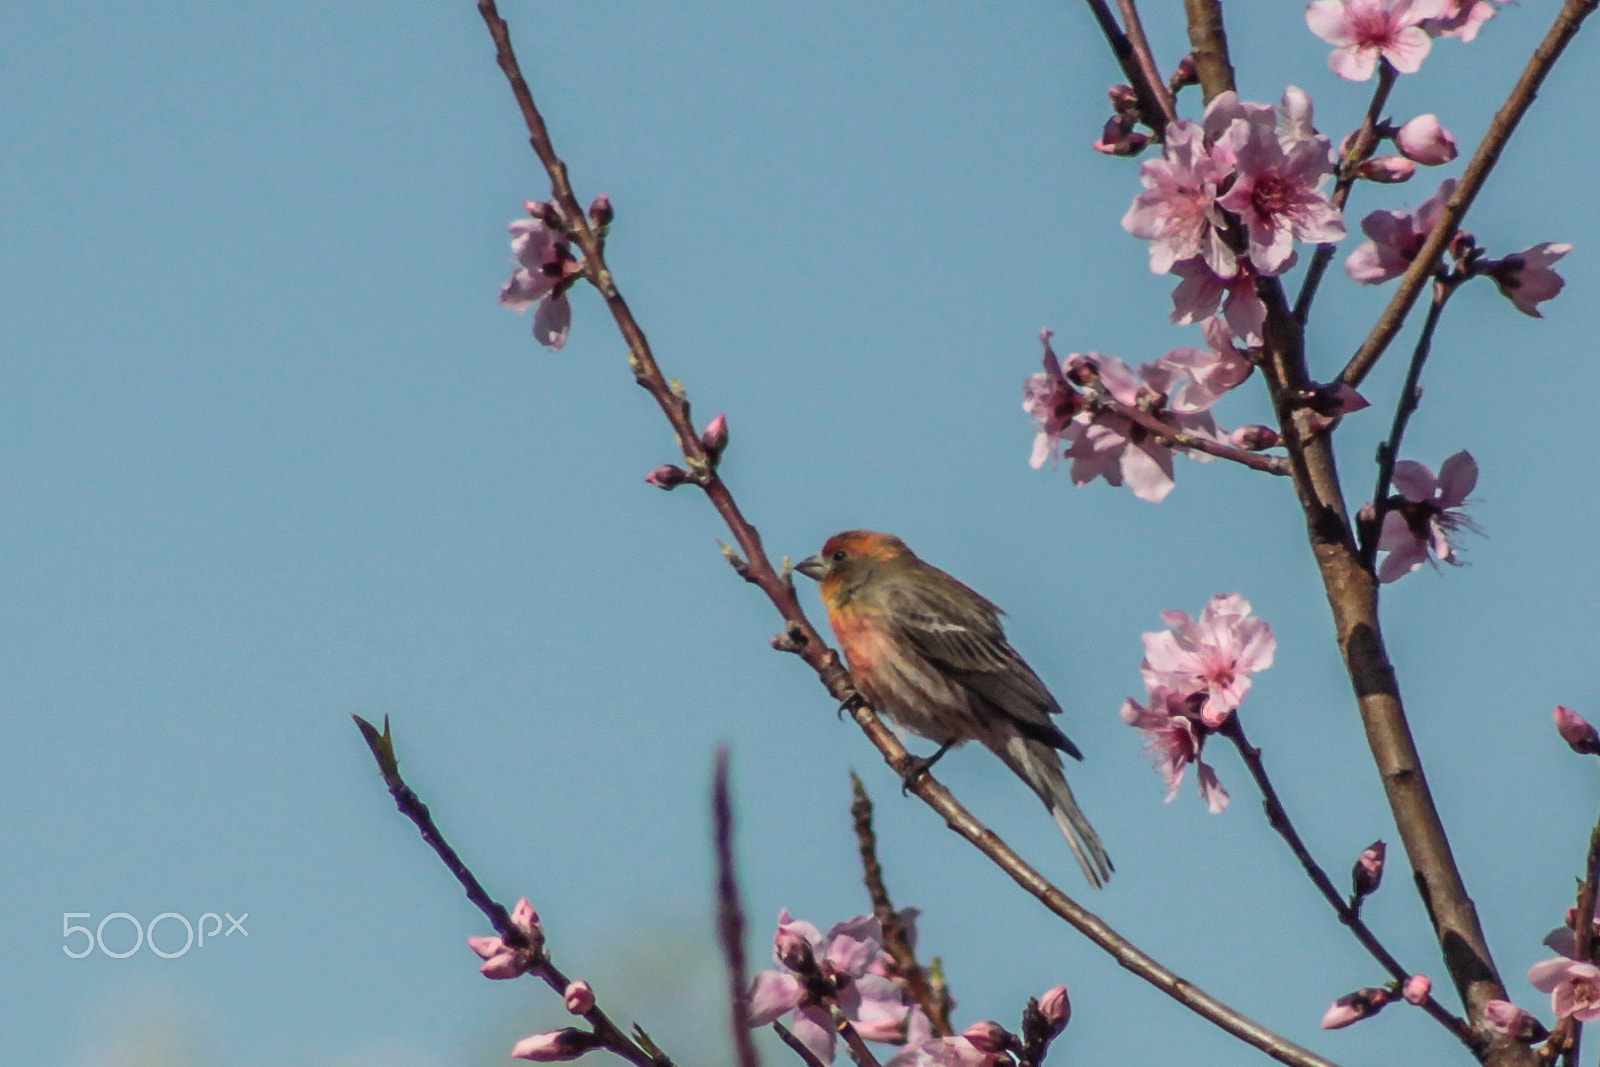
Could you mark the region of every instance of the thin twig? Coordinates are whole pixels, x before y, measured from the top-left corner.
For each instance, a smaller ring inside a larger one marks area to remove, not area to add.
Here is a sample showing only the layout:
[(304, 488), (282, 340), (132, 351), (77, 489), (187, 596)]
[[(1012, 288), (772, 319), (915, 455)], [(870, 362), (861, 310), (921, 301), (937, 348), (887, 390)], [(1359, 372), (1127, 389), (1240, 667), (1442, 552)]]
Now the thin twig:
[(1145, 44), (1143, 59), (1137, 52), (1129, 34), (1124, 32), (1112, 14), (1105, 0), (1087, 0), (1088, 5), (1138, 101), (1141, 121), (1160, 135), (1177, 116), (1172, 96), (1162, 81)]
[[(401, 777), (387, 718), (381, 731), (359, 716), (352, 715), (379, 766), (380, 773), (400, 812), (415, 824), (423, 838), (463, 887), (469, 900), (486, 916), (503, 941), (514, 947), (524, 949), (534, 947), (522, 930), (513, 924), (507, 909), (490, 897), (479, 881), (440, 832), (427, 807)], [(639, 1067), (672, 1067), (672, 1060), (663, 1054), (653, 1055), (621, 1030), (597, 1004), (581, 1016), (591, 1025), (594, 1036), (606, 1048)], [(548, 952), (541, 952), (538, 963), (528, 973), (539, 977), (560, 996), (564, 996), (570, 980), (549, 960)]]
[(1083, 394), (1093, 408), (1119, 414), (1169, 446), (1199, 452), (1236, 463), (1251, 469), (1279, 476), (1287, 476), (1291, 474), (1287, 461), (1284, 457), (1245, 450), (1175, 428), (1141, 407), (1123, 403), (1101, 389), (1094, 393)]
[(718, 930), (727, 969), (731, 1030), (739, 1067), (759, 1067), (760, 1059), (752, 1039), (748, 995), (747, 967), (744, 944), (746, 924), (740, 900), (733, 850), (733, 813), (728, 783), (729, 765), (728, 748), (724, 745), (717, 748), (712, 801), (717, 872)]
[(864, 881), (883, 935), (883, 946), (893, 959), (897, 974), (906, 982), (907, 989), (926, 1014), (936, 1036), (948, 1036), (954, 1032), (949, 1017), (951, 1001), (947, 988), (935, 992), (916, 956), (905, 926), (889, 897), (877, 851), (873, 819), (873, 805), (860, 778), (852, 772), (853, 801), (850, 809), (863, 868)]
[(1431, 342), (1446, 303), (1460, 283), (1460, 279), (1438, 278), (1435, 282), (1433, 299), (1409, 364), (1405, 380), (1397, 400), (1389, 436), (1378, 448), (1378, 472), (1372, 500), (1372, 516), (1361, 531), (1360, 546), (1363, 564), (1370, 569), (1374, 566), (1381, 532), (1386, 514), (1390, 507), (1389, 492), (1404, 433), (1410, 418), (1419, 405), (1421, 396), (1420, 376), (1431, 349)]
[(1338, 377), (1348, 384), (1357, 385), (1364, 379), (1404, 324), (1405, 318), (1455, 235), (1468, 209), (1483, 186), (1515, 129), (1533, 102), (1545, 78), (1586, 18), (1600, 5), (1600, 0), (1567, 0), (1501, 108), (1497, 112), (1433, 230), (1400, 280), (1399, 287), (1369, 334)]
[(821, 1060), (801, 1041), (786, 1027), (780, 1022), (775, 1021), (771, 1024), (773, 1029), (789, 1048), (797, 1053), (808, 1067), (825, 1067)]
[(837, 1032), (843, 1040), (851, 1058), (858, 1067), (882, 1067), (853, 1025), (845, 1016), (836, 1001), (829, 1004)]
[[(1345, 901), (1327, 874), (1314, 859), (1293, 824), (1269, 778), (1259, 749), (1248, 743), (1239, 714), (1235, 711), (1217, 732), (1233, 742), (1260, 790), (1269, 824), (1285, 841), (1314, 885), (1357, 940), (1394, 979), (1403, 984), (1412, 974), (1382, 944), (1353, 907)], [(1421, 1006), (1437, 1021), (1448, 1029), (1476, 1055), (1483, 1044), (1465, 1021), (1450, 1012), (1430, 995)]]
[[(1135, 0), (1117, 0), (1118, 7), (1142, 80), (1146, 82), (1156, 96), (1167, 124), (1177, 119), (1175, 103), (1153, 55), (1138, 12)], [(1155, 128), (1159, 131), (1165, 131), (1165, 124)]]
[[(1378, 142), (1378, 123), (1398, 74), (1386, 58), (1379, 63), (1378, 81), (1362, 124), (1358, 129), (1354, 142), (1341, 160), (1338, 176), (1331, 197), (1332, 205), (1342, 212), (1357, 177), (1360, 165), (1371, 156)], [(1337, 244), (1325, 243), (1318, 246), (1304, 276), (1294, 307), (1294, 315), (1302, 326), (1306, 325), (1318, 285), (1337, 251)]]

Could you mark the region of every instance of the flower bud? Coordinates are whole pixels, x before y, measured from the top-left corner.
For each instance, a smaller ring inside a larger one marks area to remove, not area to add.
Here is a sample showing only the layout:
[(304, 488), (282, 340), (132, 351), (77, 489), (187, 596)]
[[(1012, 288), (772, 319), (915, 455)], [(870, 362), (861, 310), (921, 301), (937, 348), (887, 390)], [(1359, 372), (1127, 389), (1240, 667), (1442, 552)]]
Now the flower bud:
[(662, 464), (655, 468), (646, 476), (645, 481), (663, 490), (671, 490), (683, 484), (687, 479), (687, 473), (681, 468), (672, 464)]
[(1107, 155), (1120, 156), (1135, 156), (1148, 145), (1150, 139), (1148, 135), (1133, 128), (1134, 120), (1126, 116), (1114, 116), (1106, 121), (1099, 140), (1092, 146), (1095, 150)]
[(1401, 156), (1387, 155), (1374, 157), (1363, 162), (1358, 169), (1359, 177), (1376, 183), (1393, 184), (1407, 181), (1415, 175), (1417, 165), (1412, 161)]
[(720, 414), (711, 421), (702, 432), (700, 438), (701, 443), (713, 463), (719, 459), (729, 440), (728, 424), (725, 414)]
[(1248, 451), (1260, 451), (1277, 446), (1282, 440), (1278, 432), (1267, 426), (1259, 424), (1250, 424), (1238, 428), (1232, 431), (1229, 436), (1230, 443), (1236, 447)]
[(1581, 754), (1600, 754), (1600, 732), (1579, 714), (1564, 706), (1557, 706), (1554, 710), (1554, 721), (1559, 734), (1574, 752)]
[(1086, 353), (1073, 353), (1068, 356), (1064, 369), (1064, 376), (1072, 383), (1079, 386), (1089, 386), (1099, 379), (1098, 363), (1093, 355)]
[(1136, 114), (1138, 107), (1137, 93), (1132, 86), (1125, 84), (1115, 84), (1108, 89), (1108, 97), (1114, 111), (1120, 114)]
[(1432, 982), (1428, 976), (1421, 974), (1411, 975), (1402, 986), (1402, 997), (1407, 1003), (1417, 1006), (1424, 1004), (1431, 996)]
[(1525, 1043), (1538, 1043), (1548, 1036), (1548, 1030), (1534, 1016), (1512, 1003), (1504, 1000), (1492, 999), (1484, 1002), (1483, 1017), (1486, 1027), (1492, 1031), (1508, 1036)]
[(1346, 415), (1369, 407), (1370, 403), (1355, 388), (1344, 382), (1315, 385), (1309, 400), (1309, 406), (1318, 414), (1330, 417)]
[(565, 234), (565, 229), (561, 215), (555, 204), (550, 201), (524, 201), (524, 208), (529, 212), (530, 216), (543, 222), (558, 234)]
[(1169, 80), (1169, 88), (1175, 91), (1182, 87), (1199, 84), (1199, 77), (1193, 53), (1183, 56)]
[(1396, 145), (1404, 156), (1417, 163), (1425, 165), (1438, 165), (1450, 162), (1458, 156), (1458, 149), (1454, 138), (1439, 122), (1436, 115), (1430, 113), (1418, 116), (1407, 122), (1396, 132), (1394, 139)]
[(805, 973), (815, 969), (816, 965), (812, 947), (806, 937), (785, 925), (779, 925), (774, 940), (776, 960), (788, 970), (797, 973)]
[(1007, 1051), (1013, 1039), (1011, 1034), (995, 1021), (984, 1021), (968, 1027), (962, 1034), (978, 1051), (993, 1055), (1001, 1054)]
[(1391, 1001), (1393, 995), (1384, 989), (1368, 987), (1346, 995), (1335, 1001), (1326, 1012), (1321, 1024), (1323, 1029), (1336, 1029), (1345, 1027), (1376, 1014)]
[(1038, 1000), (1038, 1008), (1041, 1015), (1050, 1027), (1050, 1033), (1052, 1037), (1062, 1032), (1069, 1023), (1071, 1016), (1071, 1007), (1067, 987), (1059, 984), (1041, 995)]
[(1380, 885), (1385, 863), (1386, 844), (1379, 839), (1361, 853), (1352, 870), (1353, 896), (1358, 901), (1373, 893)]
[(602, 193), (592, 201), (587, 213), (592, 225), (598, 228), (603, 228), (609, 225), (614, 219), (614, 208), (607, 194)]
[(587, 981), (577, 980), (568, 984), (563, 994), (567, 1010), (576, 1015), (584, 1015), (595, 1007), (595, 999), (592, 989)]
[(599, 1038), (587, 1031), (575, 1028), (565, 1028), (528, 1037), (517, 1043), (511, 1051), (511, 1057), (537, 1062), (557, 1062), (575, 1059), (590, 1051), (602, 1046)]

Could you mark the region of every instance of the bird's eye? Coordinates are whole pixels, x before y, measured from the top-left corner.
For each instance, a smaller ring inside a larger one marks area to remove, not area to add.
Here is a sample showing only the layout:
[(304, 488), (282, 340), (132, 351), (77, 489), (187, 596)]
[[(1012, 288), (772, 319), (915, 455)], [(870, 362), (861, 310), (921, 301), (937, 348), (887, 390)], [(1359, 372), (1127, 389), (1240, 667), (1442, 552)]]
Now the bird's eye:
[(837, 562), (845, 560), (848, 554), (844, 549), (838, 549), (832, 555), (832, 559)]

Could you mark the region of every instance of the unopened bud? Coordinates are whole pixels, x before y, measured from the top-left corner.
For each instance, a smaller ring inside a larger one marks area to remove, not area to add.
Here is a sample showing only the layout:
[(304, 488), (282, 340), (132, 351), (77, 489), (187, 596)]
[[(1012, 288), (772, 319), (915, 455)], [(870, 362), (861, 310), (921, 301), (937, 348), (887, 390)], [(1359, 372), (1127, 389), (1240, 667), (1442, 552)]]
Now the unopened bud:
[(1318, 414), (1329, 417), (1335, 417), (1349, 414), (1369, 407), (1370, 403), (1352, 385), (1342, 382), (1315, 385), (1309, 397), (1309, 406)]
[(1457, 145), (1452, 135), (1439, 122), (1436, 115), (1430, 113), (1418, 116), (1405, 123), (1396, 133), (1394, 138), (1396, 146), (1409, 159), (1423, 165), (1438, 165), (1451, 162), (1459, 155)]
[(1148, 145), (1150, 139), (1148, 135), (1133, 128), (1133, 118), (1126, 116), (1114, 116), (1106, 121), (1100, 138), (1092, 147), (1103, 154), (1126, 157), (1136, 155)]
[(573, 1060), (592, 1050), (602, 1047), (600, 1039), (588, 1031), (570, 1027), (560, 1030), (537, 1034), (524, 1039), (516, 1044), (511, 1051), (511, 1057), (537, 1062), (556, 1062)]
[(1062, 1032), (1069, 1023), (1071, 1016), (1071, 1006), (1067, 988), (1063, 984), (1052, 988), (1038, 998), (1038, 1008), (1041, 1015), (1050, 1027), (1050, 1033), (1052, 1037)]
[(1114, 111), (1120, 114), (1136, 114), (1138, 106), (1137, 94), (1131, 85), (1124, 84), (1115, 84), (1108, 89), (1108, 97)]
[(614, 219), (614, 208), (607, 194), (602, 193), (591, 202), (587, 214), (592, 224), (598, 228), (603, 228), (609, 225)]
[(1321, 1024), (1323, 1029), (1336, 1029), (1345, 1027), (1376, 1014), (1394, 998), (1388, 990), (1369, 987), (1346, 995), (1335, 1001), (1326, 1012)]
[(645, 481), (664, 490), (671, 490), (683, 484), (687, 479), (687, 473), (681, 468), (673, 464), (662, 464), (655, 468), (646, 476)]
[(543, 222), (558, 233), (564, 233), (565, 229), (560, 211), (554, 203), (545, 201), (530, 201), (524, 201), (524, 208), (529, 212), (530, 216)]
[(1410, 976), (1402, 987), (1402, 997), (1407, 1003), (1418, 1006), (1424, 1004), (1431, 996), (1432, 982), (1428, 976), (1420, 974)]
[(514, 907), (510, 916), (512, 924), (536, 943), (542, 943), (543, 933), (539, 917), (528, 898), (522, 896)]
[(577, 980), (569, 983), (563, 993), (564, 1001), (569, 1012), (578, 1015), (584, 1015), (595, 1007), (595, 999), (592, 989), (587, 981)]
[(1281, 435), (1275, 430), (1262, 424), (1250, 424), (1234, 429), (1229, 436), (1229, 440), (1235, 447), (1249, 451), (1260, 451), (1274, 447), (1281, 443)]
[(1199, 84), (1199, 77), (1193, 53), (1189, 53), (1182, 58), (1170, 78), (1169, 85), (1174, 91), (1182, 87)]
[(1415, 175), (1416, 163), (1402, 156), (1388, 155), (1371, 158), (1363, 162), (1358, 169), (1359, 177), (1376, 183), (1393, 184), (1407, 181)]
[(1559, 734), (1574, 752), (1581, 754), (1600, 754), (1600, 732), (1579, 714), (1564, 706), (1558, 706), (1554, 710), (1554, 721)]
[(1379, 887), (1383, 873), (1386, 854), (1386, 844), (1379, 839), (1361, 853), (1352, 870), (1352, 878), (1354, 897), (1359, 901), (1374, 892)]
[(1483, 1016), (1486, 1027), (1492, 1031), (1505, 1035), (1524, 1043), (1536, 1043), (1544, 1040), (1549, 1031), (1532, 1015), (1511, 1002), (1492, 998), (1484, 1003)]
[(1457, 232), (1453, 237), (1449, 246), (1449, 252), (1453, 259), (1460, 261), (1467, 260), (1480, 253), (1473, 234), (1468, 231), (1463, 230)]
[(962, 1034), (975, 1048), (984, 1053), (994, 1055), (1006, 1052), (1014, 1039), (1006, 1029), (995, 1021), (984, 1021), (968, 1027)]
[(780, 925), (774, 939), (776, 960), (793, 973), (806, 973), (816, 968), (812, 946), (802, 934), (784, 925)]
[(725, 414), (719, 414), (705, 427), (700, 436), (700, 442), (713, 463), (719, 459), (729, 440), (729, 433), (727, 420)]

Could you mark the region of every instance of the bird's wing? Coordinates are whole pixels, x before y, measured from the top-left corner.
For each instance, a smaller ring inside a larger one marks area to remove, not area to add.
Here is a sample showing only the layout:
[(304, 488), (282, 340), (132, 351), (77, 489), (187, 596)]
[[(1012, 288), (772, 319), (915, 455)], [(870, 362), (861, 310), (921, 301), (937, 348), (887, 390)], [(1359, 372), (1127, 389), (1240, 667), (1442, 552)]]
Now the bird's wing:
[(995, 606), (940, 570), (935, 581), (895, 582), (887, 587), (889, 614), (901, 636), (929, 660), (956, 679), (993, 710), (1012, 720), (1020, 733), (1081, 759), (1081, 752), (1049, 719), (1061, 709), (1044, 684), (1006, 640)]

